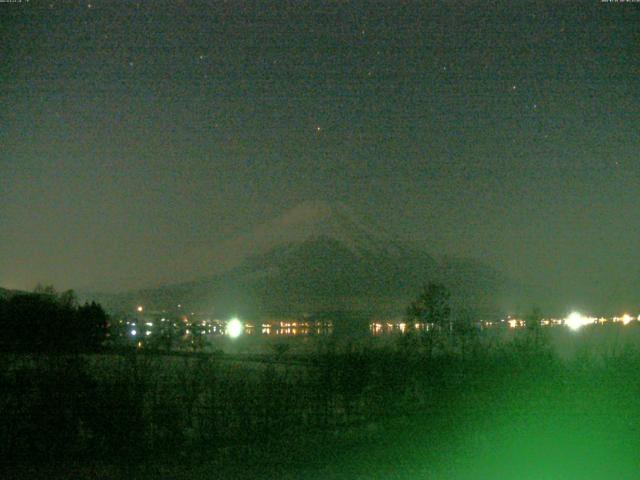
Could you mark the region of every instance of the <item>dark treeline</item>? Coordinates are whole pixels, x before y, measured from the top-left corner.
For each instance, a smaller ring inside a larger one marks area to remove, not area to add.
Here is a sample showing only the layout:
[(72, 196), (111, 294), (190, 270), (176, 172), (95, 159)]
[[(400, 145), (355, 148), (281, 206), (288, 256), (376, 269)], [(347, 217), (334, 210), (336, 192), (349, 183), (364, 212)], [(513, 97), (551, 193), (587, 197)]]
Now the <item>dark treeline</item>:
[(37, 287), (33, 293), (20, 293), (4, 298), (0, 297), (0, 350), (7, 352), (88, 352), (98, 350), (106, 339), (108, 326), (108, 316), (100, 305), (93, 302), (82, 305), (78, 305), (73, 291), (58, 293), (51, 287)]
[[(636, 350), (622, 350), (599, 356), (587, 352), (572, 360), (559, 360), (533, 312), (528, 327), (510, 340), (493, 341), (490, 333), (467, 328), (463, 317), (454, 317), (446, 306), (447, 295), (440, 287), (428, 287), (408, 311), (409, 318), (422, 318), (437, 327), (430, 330), (411, 330), (384, 343), (348, 342), (317, 336), (305, 362), (243, 362), (224, 355), (160, 356), (130, 349), (115, 353), (78, 353), (76, 344), (68, 342), (68, 354), (34, 341), (0, 355), (0, 453), (5, 471), (38, 463), (43, 471), (62, 470), (61, 478), (70, 478), (69, 465), (112, 465), (115, 469), (104, 478), (175, 478), (168, 473), (150, 473), (152, 468), (176, 468), (184, 478), (233, 478), (238, 470), (247, 471), (246, 478), (281, 478), (277, 469), (294, 472), (329, 464), (353, 473), (360, 464), (360, 478), (391, 478), (399, 458), (416, 473), (419, 466), (432, 473), (417, 478), (626, 478), (635, 466), (626, 461), (640, 449), (636, 426), (640, 424), (640, 356)], [(92, 317), (81, 314), (97, 306), (80, 307), (56, 294), (8, 298), (2, 302), (3, 313), (26, 311), (38, 318), (21, 317), (37, 326), (41, 316), (68, 332), (65, 322), (75, 325), (94, 318), (93, 327), (105, 325), (103, 314)], [(437, 466), (465, 461), (472, 471), (467, 477), (437, 470)], [(289, 351), (276, 351), (272, 357), (285, 361)], [(601, 477), (592, 465), (595, 460), (605, 468)], [(75, 339), (86, 346), (86, 334)], [(566, 475), (552, 476), (563, 467)], [(329, 471), (318, 478), (333, 478)], [(389, 468), (387, 477), (379, 472)]]

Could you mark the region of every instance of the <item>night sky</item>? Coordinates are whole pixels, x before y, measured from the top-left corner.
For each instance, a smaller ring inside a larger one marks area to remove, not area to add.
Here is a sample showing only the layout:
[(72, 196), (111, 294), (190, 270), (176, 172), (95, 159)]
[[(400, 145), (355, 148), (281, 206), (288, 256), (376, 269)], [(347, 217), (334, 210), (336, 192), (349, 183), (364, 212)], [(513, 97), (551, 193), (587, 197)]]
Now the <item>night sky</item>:
[(0, 106), (0, 287), (31, 289), (38, 281), (64, 288), (123, 290), (194, 278), (216, 269), (215, 258), (234, 254), (221, 249), (229, 240), (305, 201), (339, 200), (405, 238), (422, 244), (432, 254), (466, 255), (488, 263), (521, 282), (542, 285), (566, 298), (567, 306), (617, 313), (623, 308), (640, 309), (640, 3), (556, 2), (321, 3), (317, 2), (89, 2), (75, 4), (35, 1), (0, 4), (2, 48)]

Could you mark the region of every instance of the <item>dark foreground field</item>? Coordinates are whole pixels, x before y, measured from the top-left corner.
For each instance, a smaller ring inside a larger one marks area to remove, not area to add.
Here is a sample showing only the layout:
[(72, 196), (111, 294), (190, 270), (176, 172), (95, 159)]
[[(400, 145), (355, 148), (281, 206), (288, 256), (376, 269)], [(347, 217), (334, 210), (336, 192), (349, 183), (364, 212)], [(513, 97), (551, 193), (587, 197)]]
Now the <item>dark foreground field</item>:
[(207, 479), (222, 478), (405, 479), (636, 479), (640, 468), (640, 354), (631, 346), (594, 353), (581, 349), (569, 359), (560, 359), (546, 340), (524, 335), (508, 343), (470, 342), (463, 350), (431, 356), (417, 343), (400, 340), (375, 349), (354, 346), (336, 349), (326, 345), (302, 361), (239, 362), (223, 357), (187, 358), (136, 354), (79, 356), (2, 355), (0, 386), (0, 437), (3, 478)]

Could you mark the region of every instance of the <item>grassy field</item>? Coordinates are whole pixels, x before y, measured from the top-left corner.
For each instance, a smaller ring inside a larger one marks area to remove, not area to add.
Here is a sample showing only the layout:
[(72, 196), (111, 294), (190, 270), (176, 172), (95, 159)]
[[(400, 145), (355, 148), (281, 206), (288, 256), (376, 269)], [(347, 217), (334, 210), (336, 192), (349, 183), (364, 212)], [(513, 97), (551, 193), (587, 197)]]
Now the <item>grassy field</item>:
[(285, 355), (243, 357), (242, 353), (194, 357), (135, 353), (67, 356), (1, 355), (0, 440), (3, 478), (247, 478), (514, 479), (633, 478), (640, 469), (640, 355), (637, 348), (638, 329), (631, 325), (571, 332), (564, 329), (550, 329), (542, 340), (532, 338), (525, 332), (504, 332), (472, 341), (463, 355), (458, 348), (429, 355), (417, 344), (386, 338), (338, 348), (325, 344), (291, 346)]

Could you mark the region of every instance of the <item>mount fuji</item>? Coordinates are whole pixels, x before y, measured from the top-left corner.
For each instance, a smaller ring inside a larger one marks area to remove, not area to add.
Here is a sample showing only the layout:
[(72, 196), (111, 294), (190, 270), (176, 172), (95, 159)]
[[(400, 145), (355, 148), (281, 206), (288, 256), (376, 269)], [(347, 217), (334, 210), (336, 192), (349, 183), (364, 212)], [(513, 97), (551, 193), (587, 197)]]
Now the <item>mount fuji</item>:
[(141, 303), (157, 309), (169, 309), (180, 303), (193, 311), (213, 312), (215, 316), (238, 314), (248, 318), (289, 318), (335, 311), (358, 312), (377, 317), (399, 317), (424, 284), (430, 281), (439, 281), (449, 286), (454, 306), (472, 309), (480, 315), (494, 315), (509, 282), (502, 274), (483, 264), (469, 259), (436, 258), (419, 247), (389, 234), (383, 227), (364, 220), (347, 206), (340, 203), (306, 202), (230, 241), (227, 248), (242, 252), (242, 259), (237, 265), (217, 274), (194, 281), (99, 299), (113, 310)]

